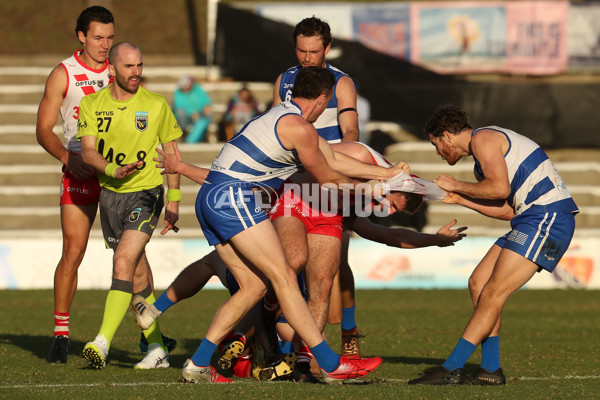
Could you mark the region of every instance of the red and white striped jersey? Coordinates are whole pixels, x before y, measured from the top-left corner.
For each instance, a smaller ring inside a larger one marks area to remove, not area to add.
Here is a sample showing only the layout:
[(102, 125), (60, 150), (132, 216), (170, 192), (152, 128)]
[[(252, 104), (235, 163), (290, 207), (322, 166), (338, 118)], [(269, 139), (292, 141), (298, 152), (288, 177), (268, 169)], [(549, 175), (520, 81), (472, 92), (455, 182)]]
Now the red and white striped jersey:
[(63, 123), (63, 129), (65, 140), (65, 147), (70, 151), (81, 152), (81, 145), (77, 138), (77, 123), (79, 112), (79, 103), (84, 96), (91, 94), (107, 86), (109, 82), (108, 59), (102, 69), (94, 69), (84, 64), (79, 56), (83, 50), (76, 50), (72, 56), (62, 61), (61, 64), (65, 71), (67, 76), (67, 83), (60, 109), (60, 113)]

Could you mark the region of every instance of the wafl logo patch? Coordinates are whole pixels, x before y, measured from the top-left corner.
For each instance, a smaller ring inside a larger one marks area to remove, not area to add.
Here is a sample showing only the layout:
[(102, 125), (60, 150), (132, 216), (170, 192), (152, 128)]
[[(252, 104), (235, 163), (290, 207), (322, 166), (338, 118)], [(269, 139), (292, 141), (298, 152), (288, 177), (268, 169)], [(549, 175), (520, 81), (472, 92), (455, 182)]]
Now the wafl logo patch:
[(131, 222), (135, 222), (140, 216), (142, 209), (138, 207), (139, 208), (134, 208), (131, 212), (129, 216), (129, 221)]
[(147, 129), (148, 125), (148, 112), (136, 112), (135, 121), (136, 129), (140, 131), (144, 131)]

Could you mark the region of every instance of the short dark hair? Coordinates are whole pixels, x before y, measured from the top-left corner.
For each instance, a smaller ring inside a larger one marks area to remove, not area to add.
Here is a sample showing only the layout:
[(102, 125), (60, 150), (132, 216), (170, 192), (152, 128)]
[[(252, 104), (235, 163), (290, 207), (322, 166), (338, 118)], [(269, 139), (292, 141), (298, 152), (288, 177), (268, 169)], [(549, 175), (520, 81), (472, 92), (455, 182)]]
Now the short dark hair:
[(336, 82), (332, 72), (324, 68), (311, 66), (300, 68), (292, 89), (292, 98), (316, 99), (322, 94), (330, 94)]
[(80, 31), (87, 35), (88, 30), (91, 22), (98, 22), (104, 24), (114, 23), (114, 18), (111, 12), (107, 9), (103, 7), (99, 6), (91, 6), (82, 11), (79, 16), (76, 23), (75, 32), (77, 36)]
[(403, 212), (408, 213), (406, 214), (412, 215), (416, 213), (420, 208), (424, 201), (424, 196), (416, 193), (406, 192), (402, 192), (406, 200), (406, 204)]
[(332, 43), (332, 38), (329, 24), (313, 16), (309, 18), (305, 18), (296, 25), (293, 31), (293, 39), (294, 45), (296, 45), (297, 37), (301, 35), (307, 37), (320, 36), (324, 47)]
[(472, 127), (468, 121), (468, 115), (464, 109), (455, 105), (448, 105), (437, 108), (424, 127), (424, 135), (428, 138), (430, 135), (436, 138), (442, 137), (445, 130), (453, 134), (458, 134), (466, 129), (472, 129)]

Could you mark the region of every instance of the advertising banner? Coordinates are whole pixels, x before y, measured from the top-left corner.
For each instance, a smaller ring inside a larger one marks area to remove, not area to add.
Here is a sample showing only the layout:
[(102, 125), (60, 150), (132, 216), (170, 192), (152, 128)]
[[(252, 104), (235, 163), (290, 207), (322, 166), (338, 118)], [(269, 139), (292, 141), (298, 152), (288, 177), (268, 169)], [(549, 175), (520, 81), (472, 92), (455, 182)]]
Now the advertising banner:
[[(495, 237), (468, 237), (455, 245), (443, 248), (433, 247), (418, 249), (397, 249), (359, 238), (352, 238), (350, 244), (349, 262), (354, 274), (356, 287), (360, 289), (466, 289), (471, 272), (495, 241)], [(0, 289), (52, 289), (55, 266), (60, 256), (62, 242), (59, 238), (34, 240), (24, 239), (0, 240)], [(600, 289), (600, 237), (576, 237), (553, 274), (543, 271), (535, 275), (526, 287), (533, 289)], [(156, 289), (165, 289), (186, 266), (212, 251), (205, 239), (177, 239), (155, 238), (148, 244), (146, 252), (153, 271)], [(111, 283), (112, 267), (112, 250), (105, 250), (102, 239), (91, 239), (87, 252), (79, 271), (78, 288), (83, 289), (108, 289)], [(209, 289), (221, 289), (225, 287), (214, 277), (205, 287)]]
[(506, 48), (507, 72), (538, 75), (553, 74), (558, 74), (566, 70), (568, 61), (567, 48), (567, 17), (569, 9), (569, 3), (564, 1), (542, 1), (538, 2), (506, 2), (507, 18), (507, 27)]
[(506, 11), (503, 2), (470, 2), (426, 3), (412, 3), (411, 36), (411, 61), (440, 73), (477, 72), (485, 72), (502, 70), (506, 68), (505, 50), (506, 28)]
[(577, 2), (570, 5), (568, 21), (568, 42), (569, 64), (572, 67), (597, 67), (600, 63), (600, 2), (589, 2), (581, 3)]
[(410, 57), (410, 3), (387, 3), (389, 4), (371, 5), (359, 5), (354, 7), (353, 12), (353, 20), (354, 40), (358, 41), (367, 47), (379, 52), (385, 54), (407, 61)]

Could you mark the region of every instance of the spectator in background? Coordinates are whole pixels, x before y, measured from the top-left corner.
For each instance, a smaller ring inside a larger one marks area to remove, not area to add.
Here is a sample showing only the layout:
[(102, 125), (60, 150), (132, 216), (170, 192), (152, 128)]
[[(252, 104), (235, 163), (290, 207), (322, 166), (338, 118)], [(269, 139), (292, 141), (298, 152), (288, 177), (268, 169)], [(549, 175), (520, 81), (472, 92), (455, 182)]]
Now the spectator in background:
[(174, 93), (173, 110), (176, 118), (185, 135), (184, 139), (186, 143), (196, 143), (204, 141), (207, 130), (212, 118), (211, 99), (203, 88), (196, 82), (192, 76), (185, 75), (180, 78), (177, 88)]
[(227, 141), (246, 124), (246, 123), (259, 114), (258, 104), (252, 92), (245, 86), (244, 86), (230, 98), (227, 105), (227, 109), (223, 117), (226, 140)]

